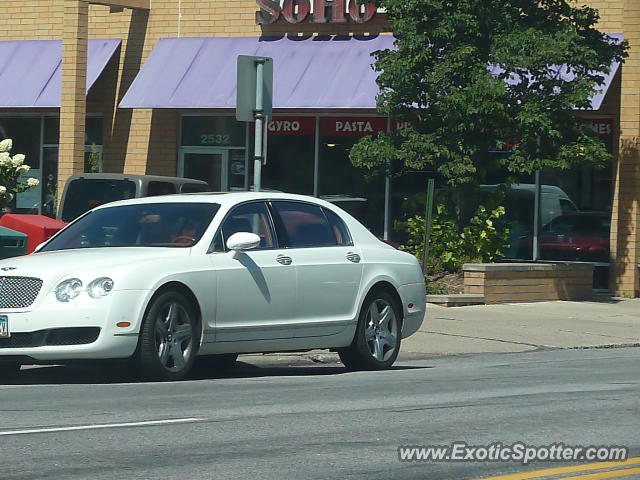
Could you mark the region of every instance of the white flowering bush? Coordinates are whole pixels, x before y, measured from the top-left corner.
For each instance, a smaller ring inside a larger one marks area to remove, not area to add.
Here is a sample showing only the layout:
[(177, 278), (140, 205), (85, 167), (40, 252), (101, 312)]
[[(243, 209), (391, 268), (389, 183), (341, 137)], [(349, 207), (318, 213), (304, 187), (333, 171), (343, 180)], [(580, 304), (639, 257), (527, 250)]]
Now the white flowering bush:
[(5, 211), (17, 194), (39, 185), (39, 180), (35, 178), (27, 178), (26, 181), (22, 180), (23, 176), (29, 172), (30, 167), (24, 163), (25, 159), (25, 155), (21, 154), (17, 154), (13, 156), (10, 154), (13, 144), (11, 139), (6, 139), (0, 142), (0, 209)]

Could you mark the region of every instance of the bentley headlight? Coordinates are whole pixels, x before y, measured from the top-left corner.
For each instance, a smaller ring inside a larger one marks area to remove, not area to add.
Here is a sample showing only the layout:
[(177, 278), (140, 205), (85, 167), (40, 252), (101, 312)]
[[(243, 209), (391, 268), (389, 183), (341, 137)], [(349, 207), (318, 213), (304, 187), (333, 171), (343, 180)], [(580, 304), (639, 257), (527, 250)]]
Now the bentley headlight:
[(82, 291), (82, 281), (76, 278), (71, 278), (73, 279), (68, 279), (62, 282), (57, 286), (55, 290), (56, 298), (61, 302), (68, 302), (76, 298)]
[(98, 299), (106, 296), (112, 291), (114, 284), (112, 279), (107, 277), (102, 277), (92, 281), (87, 287), (87, 291), (90, 296), (95, 299)]

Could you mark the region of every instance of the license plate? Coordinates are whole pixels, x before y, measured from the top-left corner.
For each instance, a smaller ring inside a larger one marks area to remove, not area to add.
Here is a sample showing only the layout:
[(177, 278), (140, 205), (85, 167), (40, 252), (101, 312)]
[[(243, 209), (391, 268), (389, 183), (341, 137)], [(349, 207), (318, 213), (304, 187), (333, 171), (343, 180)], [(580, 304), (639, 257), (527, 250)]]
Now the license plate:
[(0, 316), (0, 339), (3, 338), (9, 338), (10, 336), (9, 325), (7, 316)]

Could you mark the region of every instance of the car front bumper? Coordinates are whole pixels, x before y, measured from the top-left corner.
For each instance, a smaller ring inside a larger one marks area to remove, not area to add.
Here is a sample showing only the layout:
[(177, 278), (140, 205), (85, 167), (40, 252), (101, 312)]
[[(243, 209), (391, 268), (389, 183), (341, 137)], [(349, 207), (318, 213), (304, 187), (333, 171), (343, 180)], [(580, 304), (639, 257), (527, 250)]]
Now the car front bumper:
[[(14, 310), (0, 310), (0, 316), (7, 316), (11, 338), (0, 338), (0, 359), (11, 357), (27, 357), (37, 361), (126, 358), (135, 353), (144, 305), (150, 292), (142, 290), (122, 290), (111, 292), (107, 297), (95, 300), (83, 293), (76, 299), (66, 303), (58, 302), (52, 291), (28, 309)], [(128, 321), (129, 326), (119, 327), (115, 324)]]

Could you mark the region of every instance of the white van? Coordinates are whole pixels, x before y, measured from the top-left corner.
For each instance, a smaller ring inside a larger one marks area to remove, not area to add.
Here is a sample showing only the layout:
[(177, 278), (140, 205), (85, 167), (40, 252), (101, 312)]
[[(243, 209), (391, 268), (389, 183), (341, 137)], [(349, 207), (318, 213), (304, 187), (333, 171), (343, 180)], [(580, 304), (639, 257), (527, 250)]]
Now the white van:
[[(506, 210), (506, 219), (509, 221), (517, 219), (523, 220), (529, 218), (533, 221), (533, 214), (535, 190), (535, 184), (511, 184), (507, 190), (506, 197), (504, 203)], [(577, 212), (578, 208), (566, 193), (559, 187), (551, 185), (541, 185), (540, 214), (541, 220), (541, 224), (545, 225), (558, 216), (568, 213)], [(487, 192), (495, 192), (500, 185), (480, 185), (481, 190)]]

